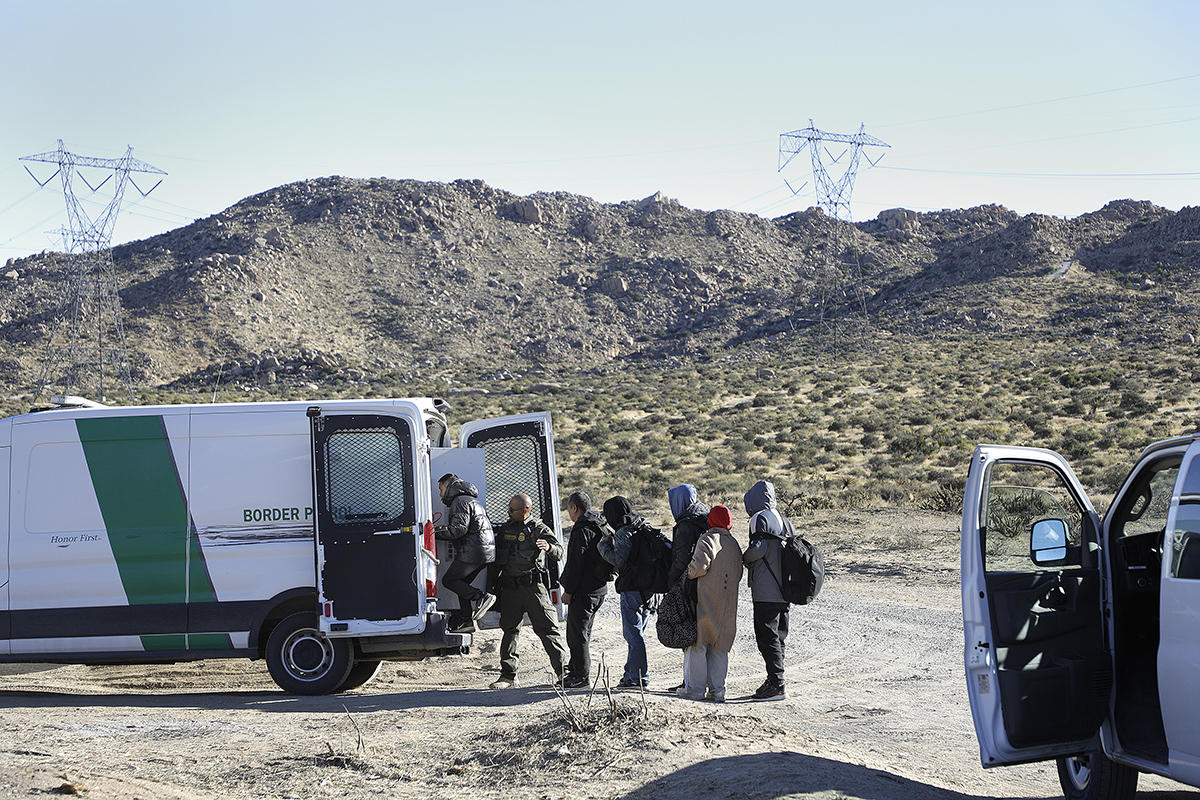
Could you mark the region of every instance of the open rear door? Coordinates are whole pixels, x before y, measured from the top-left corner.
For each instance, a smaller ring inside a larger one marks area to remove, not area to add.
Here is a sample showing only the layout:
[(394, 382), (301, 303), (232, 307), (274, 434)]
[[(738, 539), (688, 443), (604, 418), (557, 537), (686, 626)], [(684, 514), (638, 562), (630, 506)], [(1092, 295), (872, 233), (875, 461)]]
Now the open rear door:
[[(528, 494), (533, 502), (533, 514), (546, 524), (564, 546), (551, 425), (551, 416), (548, 411), (467, 422), (460, 429), (460, 446), (466, 448), (480, 448), (484, 451), (485, 491), (485, 508), (494, 527), (504, 524), (508, 518), (508, 502), (514, 494)], [(563, 615), (560, 592), (557, 585), (559, 564), (553, 564), (551, 570), (552, 584), (550, 595), (562, 619)]]
[(317, 574), (321, 629), (332, 636), (413, 633), (424, 629), (423, 586), (418, 584), (418, 554), (421, 543), (415, 477), (418, 473), (415, 442), (422, 429), (418, 411), (398, 406), (387, 414), (324, 414), (318, 407), (309, 408), (312, 430)]
[(966, 674), (971, 707), (984, 768), (1083, 753), (1093, 749), (1095, 737), (1108, 709), (1112, 683), (1111, 661), (1103, 640), (1097, 516), (1070, 466), (1056, 453), (1034, 448), (979, 446), (973, 455), (965, 492), (962, 525), (962, 591)]

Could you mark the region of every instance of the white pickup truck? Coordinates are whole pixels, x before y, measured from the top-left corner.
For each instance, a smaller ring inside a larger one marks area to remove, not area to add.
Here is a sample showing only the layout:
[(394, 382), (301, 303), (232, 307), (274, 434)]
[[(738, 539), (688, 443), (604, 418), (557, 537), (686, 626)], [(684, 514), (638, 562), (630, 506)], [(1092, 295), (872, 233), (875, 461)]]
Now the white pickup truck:
[(1200, 434), (1160, 441), (1146, 448), (1101, 520), (1068, 463), (1058, 454), (1044, 449), (983, 445), (974, 451), (965, 491), (962, 522), (962, 596), (967, 687), (984, 768), (1056, 758), (1065, 797), (1114, 800), (1135, 796), (1139, 772), (1156, 773), (1193, 786), (1200, 784), (1200, 565)]

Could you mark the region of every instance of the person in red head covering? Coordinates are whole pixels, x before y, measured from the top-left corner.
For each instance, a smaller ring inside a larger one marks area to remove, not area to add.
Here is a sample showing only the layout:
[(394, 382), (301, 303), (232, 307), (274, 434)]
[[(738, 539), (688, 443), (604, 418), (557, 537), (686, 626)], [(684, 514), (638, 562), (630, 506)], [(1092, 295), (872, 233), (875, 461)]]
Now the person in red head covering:
[(685, 685), (676, 693), (680, 696), (698, 700), (706, 698), (718, 702), (725, 701), (728, 658), (736, 633), (738, 586), (743, 573), (741, 548), (730, 532), (732, 521), (730, 510), (724, 504), (713, 507), (708, 516), (709, 529), (698, 540), (687, 571), (688, 577), (697, 579), (697, 643), (685, 650)]

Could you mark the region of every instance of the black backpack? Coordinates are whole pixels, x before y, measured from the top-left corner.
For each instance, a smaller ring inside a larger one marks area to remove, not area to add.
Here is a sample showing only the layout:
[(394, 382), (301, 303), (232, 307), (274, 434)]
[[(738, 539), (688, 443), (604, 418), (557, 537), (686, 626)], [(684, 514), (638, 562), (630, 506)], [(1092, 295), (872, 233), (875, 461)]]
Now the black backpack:
[(782, 579), (771, 570), (769, 562), (763, 562), (775, 578), (784, 599), (791, 604), (806, 605), (814, 600), (822, 588), (824, 576), (824, 563), (823, 556), (819, 548), (796, 533), (791, 523), (784, 518), (787, 536), (783, 539), (781, 553)]
[(626, 591), (639, 591), (645, 600), (656, 594), (665, 594), (668, 589), (668, 577), (672, 557), (671, 542), (659, 529), (648, 525), (644, 525), (633, 532), (630, 551), (623, 572), (627, 578)]

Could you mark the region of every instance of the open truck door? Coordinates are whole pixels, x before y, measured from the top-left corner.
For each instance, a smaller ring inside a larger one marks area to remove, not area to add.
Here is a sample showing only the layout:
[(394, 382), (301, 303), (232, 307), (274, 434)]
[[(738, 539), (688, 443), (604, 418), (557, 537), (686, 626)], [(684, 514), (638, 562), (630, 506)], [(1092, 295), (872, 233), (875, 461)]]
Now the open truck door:
[[(460, 448), (483, 450), (484, 483), (486, 490), (481, 498), (493, 527), (498, 527), (508, 521), (508, 501), (516, 494), (528, 494), (533, 502), (532, 513), (548, 526), (564, 546), (551, 423), (551, 415), (548, 411), (467, 422), (461, 426), (459, 438)], [(561, 620), (565, 619), (558, 579), (561, 564), (551, 563), (551, 585), (548, 592)], [(482, 622), (490, 628), (498, 624), (498, 614), (488, 613)]]
[(1197, 632), (1196, 617), (1200, 604), (1200, 441), (1194, 441), (1189, 446), (1183, 458), (1172, 496), (1165, 532), (1160, 597), (1160, 636), (1157, 661), (1158, 690), (1171, 777), (1200, 786), (1200, 700), (1194, 689), (1196, 676), (1200, 670), (1200, 637)]
[(323, 413), (319, 406), (308, 409), (312, 430), (316, 564), (320, 630), (331, 637), (420, 633), (425, 627), (426, 572), (423, 553), (422, 506), (428, 507), (428, 497), (418, 493), (425, 481), (417, 481), (425, 455), (418, 446), (423, 428), (419, 409), (399, 404), (385, 414)]
[(1074, 473), (1062, 457), (1048, 450), (984, 445), (975, 450), (967, 479), (962, 518), (962, 595), (966, 673), (970, 703), (984, 768), (1086, 753), (1097, 748), (1096, 736), (1108, 712), (1112, 683), (1112, 667), (1102, 624), (1099, 520)]

